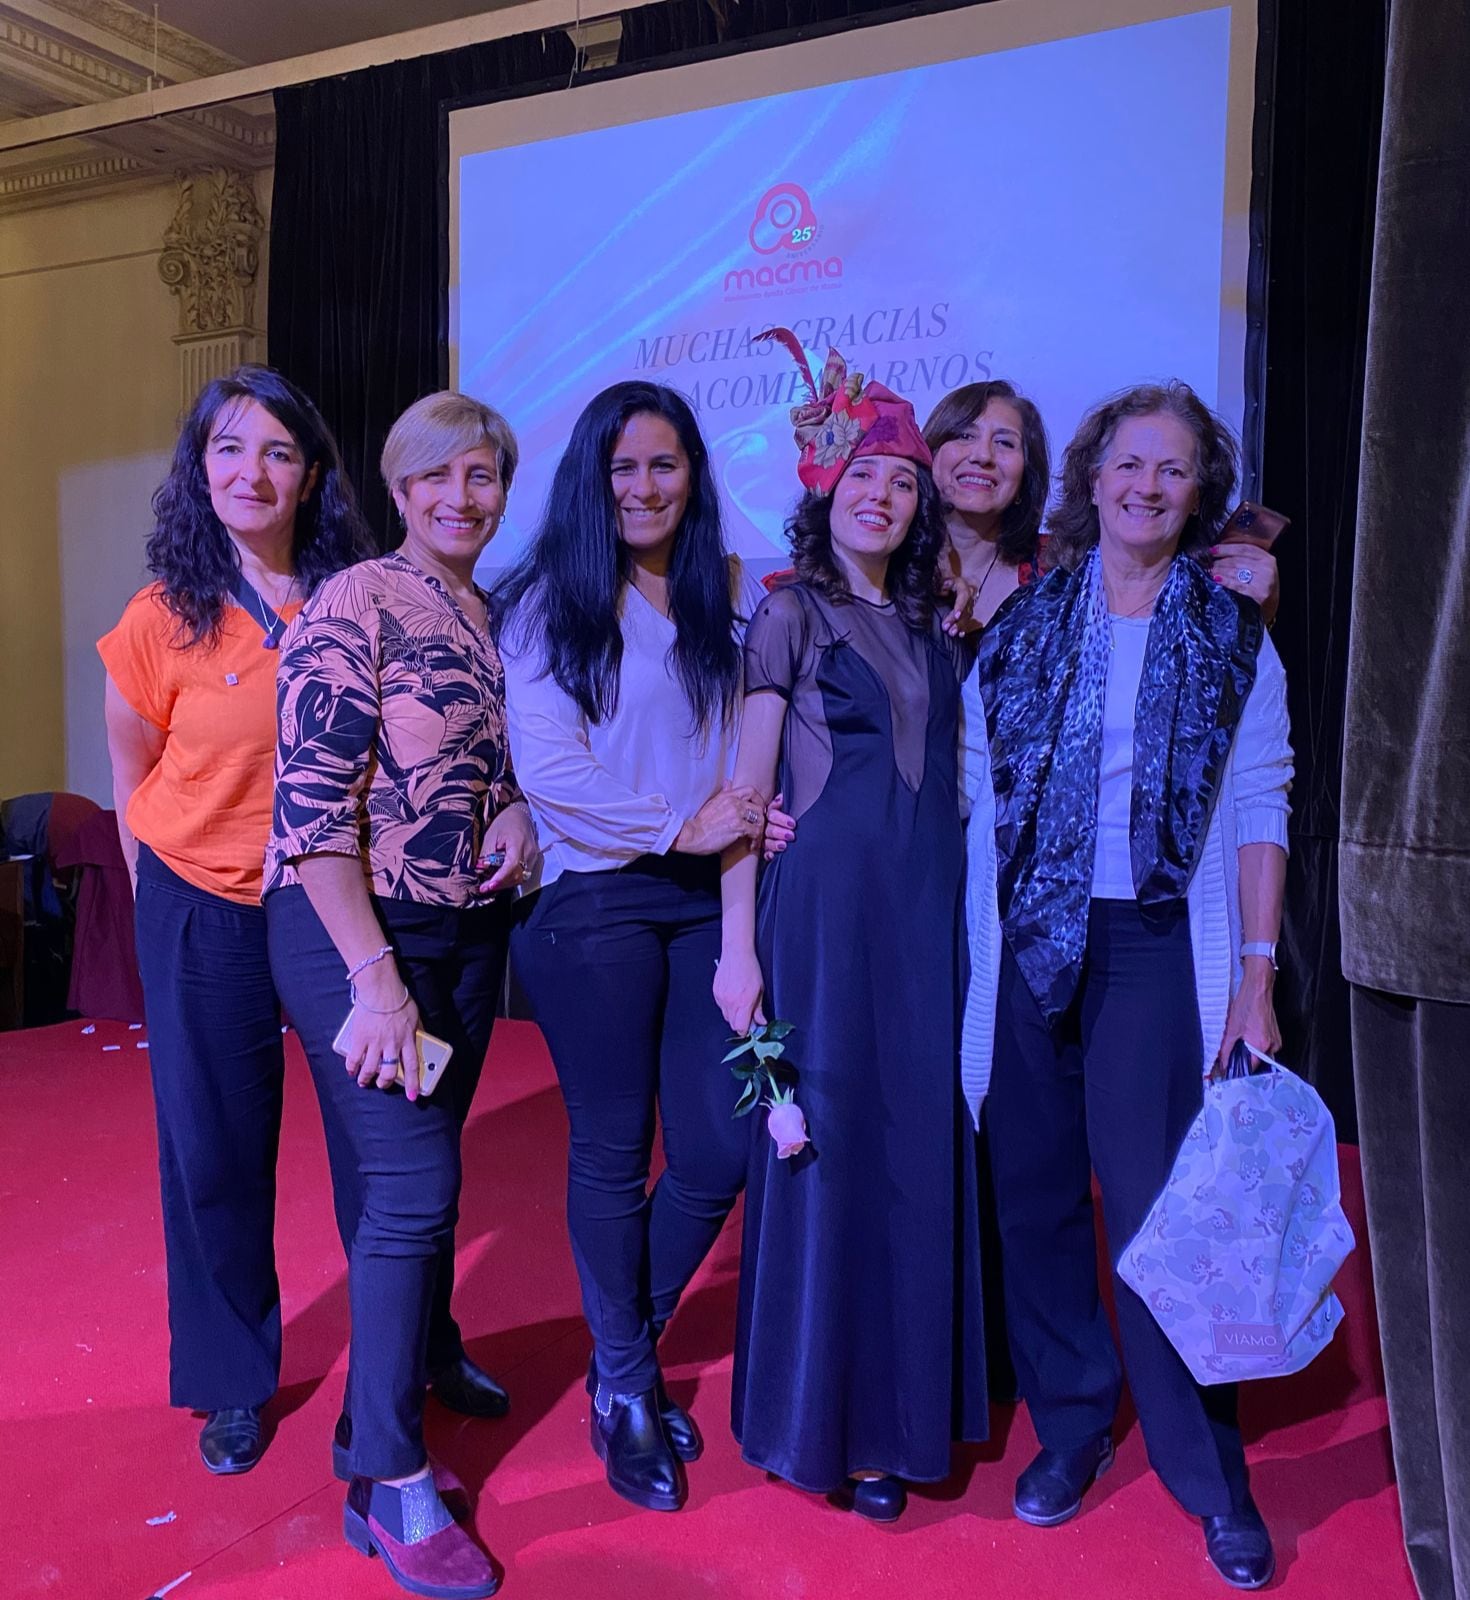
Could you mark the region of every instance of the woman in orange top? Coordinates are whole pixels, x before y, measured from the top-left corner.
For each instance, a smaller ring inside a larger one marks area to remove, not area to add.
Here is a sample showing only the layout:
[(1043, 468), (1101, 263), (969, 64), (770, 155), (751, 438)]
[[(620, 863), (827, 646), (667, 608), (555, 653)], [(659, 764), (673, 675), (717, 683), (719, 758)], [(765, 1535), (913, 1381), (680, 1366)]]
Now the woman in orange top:
[(286, 624), (322, 579), (368, 554), (368, 540), (334, 440), (309, 398), (270, 368), (246, 366), (206, 386), (183, 426), (168, 476), (154, 497), (147, 563), (157, 581), (136, 595), (98, 647), (107, 670), (105, 713), (120, 834), (136, 890), (138, 955), (145, 996), (158, 1133), (169, 1300), (171, 1403), (209, 1414), (199, 1441), (204, 1465), (213, 1473), (245, 1472), (262, 1454), (260, 1411), (278, 1387), (281, 1341), (280, 1299), (273, 1254), (275, 1173), (283, 1078), (280, 1007), (269, 969), (261, 891), (272, 801), (278, 645)]

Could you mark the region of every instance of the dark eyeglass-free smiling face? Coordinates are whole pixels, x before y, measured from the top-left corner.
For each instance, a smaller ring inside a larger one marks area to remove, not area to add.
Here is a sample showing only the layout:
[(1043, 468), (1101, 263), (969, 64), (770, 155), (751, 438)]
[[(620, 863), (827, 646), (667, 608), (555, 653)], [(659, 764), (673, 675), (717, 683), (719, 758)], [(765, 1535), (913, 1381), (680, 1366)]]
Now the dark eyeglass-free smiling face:
[(649, 413), (638, 413), (629, 418), (615, 442), (608, 467), (620, 538), (641, 560), (665, 561), (671, 552), (688, 505), (691, 489), (691, 464), (674, 426), (665, 418)]
[(283, 424), (255, 399), (248, 399), (223, 405), (212, 423), (204, 454), (204, 465), (212, 508), (228, 532), (250, 543), (274, 538), (292, 526), (298, 507), (309, 498), (316, 480), (316, 468), (308, 470), (301, 448)]
[(997, 515), (1012, 504), (1021, 490), (1025, 469), (1022, 417), (1016, 407), (1002, 397), (992, 398), (980, 413), (954, 438), (946, 441), (934, 455), (934, 477), (942, 497), (951, 508), (967, 516)]

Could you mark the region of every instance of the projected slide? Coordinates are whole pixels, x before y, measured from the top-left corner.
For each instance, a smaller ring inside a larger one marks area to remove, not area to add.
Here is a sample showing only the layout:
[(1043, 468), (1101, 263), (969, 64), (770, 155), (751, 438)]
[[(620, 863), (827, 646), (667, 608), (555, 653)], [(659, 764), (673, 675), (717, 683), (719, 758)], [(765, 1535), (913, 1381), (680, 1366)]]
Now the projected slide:
[[(452, 313), (455, 382), (503, 410), (521, 437), (524, 463), (490, 565), (511, 559), (532, 527), (576, 412), (603, 385), (638, 375), (675, 385), (692, 400), (713, 453), (735, 548), (764, 565), (784, 559), (782, 524), (797, 492), (787, 409), (797, 400), (797, 376), (783, 352), (752, 337), (775, 323), (793, 327), (819, 370), (830, 343), (856, 368), (913, 399), (921, 420), (948, 389), (992, 376), (1011, 378), (1040, 405), (1058, 449), (1088, 402), (1125, 383), (1178, 374), (1239, 421), (1245, 258), (1232, 275), (1226, 178), (1232, 8), (1221, 8), (655, 116), (663, 73), (633, 79), (645, 115), (560, 136), (525, 139), (524, 101), (453, 114)], [(557, 95), (573, 122), (597, 114), (594, 88)], [(768, 51), (715, 66), (758, 84)], [(866, 32), (872, 61), (888, 62), (877, 41), (909, 22)], [(961, 15), (983, 25), (988, 6)]]

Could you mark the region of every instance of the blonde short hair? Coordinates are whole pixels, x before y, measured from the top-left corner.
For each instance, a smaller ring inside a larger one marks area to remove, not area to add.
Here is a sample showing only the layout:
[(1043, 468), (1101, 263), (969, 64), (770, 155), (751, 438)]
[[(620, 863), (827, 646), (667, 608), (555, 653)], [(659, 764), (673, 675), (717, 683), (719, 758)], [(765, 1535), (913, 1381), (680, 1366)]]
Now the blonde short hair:
[(504, 417), (493, 408), (462, 393), (447, 390), (425, 396), (406, 409), (394, 423), (385, 441), (380, 464), (382, 476), (390, 491), (401, 491), (408, 477), (442, 465), (460, 454), (488, 445), (496, 450), (500, 480), (505, 490), (509, 490), (519, 458), (517, 439)]

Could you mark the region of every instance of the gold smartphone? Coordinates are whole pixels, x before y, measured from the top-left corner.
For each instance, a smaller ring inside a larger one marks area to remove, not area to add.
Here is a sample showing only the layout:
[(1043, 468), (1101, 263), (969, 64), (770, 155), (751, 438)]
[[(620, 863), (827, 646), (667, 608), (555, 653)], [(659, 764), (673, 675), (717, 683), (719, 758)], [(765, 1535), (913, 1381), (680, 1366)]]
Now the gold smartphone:
[[(453, 1054), (453, 1045), (420, 1029), (415, 1035), (420, 1065), (419, 1093), (425, 1096), (431, 1096)], [(347, 1039), (354, 1012), (350, 1010), (333, 1042), (334, 1051), (345, 1058), (348, 1050)], [(403, 1081), (403, 1072), (400, 1064), (395, 1081), (401, 1085)]]

